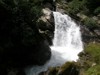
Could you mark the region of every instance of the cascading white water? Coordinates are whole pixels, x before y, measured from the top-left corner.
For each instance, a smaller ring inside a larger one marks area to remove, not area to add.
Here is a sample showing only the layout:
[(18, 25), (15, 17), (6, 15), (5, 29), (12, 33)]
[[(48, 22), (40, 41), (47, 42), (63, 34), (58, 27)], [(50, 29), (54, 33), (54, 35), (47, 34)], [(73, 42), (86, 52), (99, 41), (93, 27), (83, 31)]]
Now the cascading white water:
[(83, 50), (83, 46), (81, 38), (80, 27), (67, 15), (66, 14), (62, 15), (62, 14), (58, 12), (54, 12), (55, 26), (55, 34), (53, 42), (54, 45), (50, 48), (53, 50), (55, 50), (59, 52), (60, 50), (63, 54), (63, 58), (65, 58), (67, 60), (72, 61), (72, 60), (76, 61), (78, 58), (78, 56), (77, 56), (79, 52), (81, 52)]
[(53, 43), (54, 44), (51, 48), (52, 55), (51, 58), (45, 65), (41, 66), (34, 66), (28, 69), (26, 69), (26, 71), (27, 75), (38, 75), (40, 72), (45, 71), (50, 67), (60, 66), (66, 62), (69, 61), (76, 61), (78, 58), (78, 53), (82, 51), (83, 49), (83, 45), (81, 39), (80, 27), (67, 15), (64, 14), (63, 16), (61, 13), (57, 12), (53, 12), (54, 16), (55, 24), (55, 31)]

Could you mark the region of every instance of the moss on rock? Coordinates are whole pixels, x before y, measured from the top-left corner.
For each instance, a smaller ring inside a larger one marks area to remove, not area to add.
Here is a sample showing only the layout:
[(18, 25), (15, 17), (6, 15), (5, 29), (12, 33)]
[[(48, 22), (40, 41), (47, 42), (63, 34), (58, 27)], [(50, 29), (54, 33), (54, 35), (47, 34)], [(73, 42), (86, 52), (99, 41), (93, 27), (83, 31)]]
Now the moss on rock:
[(97, 63), (100, 63), (100, 43), (89, 43), (85, 49), (85, 52), (91, 55), (93, 60)]
[(83, 75), (100, 75), (100, 65), (96, 65), (96, 66), (91, 67), (86, 71), (85, 71)]

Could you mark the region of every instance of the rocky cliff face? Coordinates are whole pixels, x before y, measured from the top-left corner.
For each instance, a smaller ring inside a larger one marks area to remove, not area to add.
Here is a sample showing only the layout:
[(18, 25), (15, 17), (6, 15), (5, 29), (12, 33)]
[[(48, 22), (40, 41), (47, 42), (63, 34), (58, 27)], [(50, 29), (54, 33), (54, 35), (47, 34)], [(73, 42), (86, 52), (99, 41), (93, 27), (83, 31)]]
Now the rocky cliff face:
[(38, 30), (41, 35), (49, 42), (49, 45), (52, 45), (52, 41), (54, 34), (54, 22), (52, 9), (51, 11), (50, 9), (46, 7), (42, 9), (42, 11), (43, 15), (38, 19), (38, 23), (37, 27), (38, 25)]
[[(33, 0), (33, 4), (31, 0), (29, 1), (31, 2), (24, 0), (26, 1), (20, 1), (13, 3), (13, 1), (0, 1), (0, 12), (2, 12), (0, 15), (0, 35), (1, 36), (0, 39), (0, 75), (25, 75), (23, 68), (24, 68), (31, 65), (42, 65), (44, 64), (50, 59), (51, 55), (51, 50), (49, 46), (51, 43), (52, 45), (51, 39), (53, 38), (54, 24), (51, 14), (52, 14), (53, 6), (49, 1), (45, 2), (46, 1), (39, 3), (41, 2), (34, 2), (36, 3), (35, 5)], [(42, 8), (42, 12), (41, 10)], [(43, 13), (40, 13), (41, 12)]]
[[(81, 9), (78, 8), (77, 6), (79, 5), (76, 5), (76, 6), (77, 9), (75, 11), (77, 11), (77, 10), (78, 9), (79, 9), (78, 12), (77, 13), (73, 13), (70, 11), (74, 11), (74, 9), (74, 7), (73, 7), (76, 1), (76, 4), (78, 2), (77, 1), (72, 0), (74, 1), (70, 0), (57, 0), (58, 2), (56, 4), (56, 10), (62, 13), (62, 14), (65, 13), (66, 13), (70, 16), (71, 16), (74, 21), (79, 25), (80, 25), (81, 29), (82, 37), (84, 43), (95, 42), (100, 42), (100, 37), (99, 39), (100, 35), (100, 27), (99, 18), (100, 20), (99, 14), (95, 16), (96, 15), (91, 15), (93, 16), (90, 15), (91, 16), (83, 14), (81, 13)], [(71, 4), (73, 1), (73, 5), (72, 8), (71, 9)], [(81, 2), (80, 0), (79, 2)]]

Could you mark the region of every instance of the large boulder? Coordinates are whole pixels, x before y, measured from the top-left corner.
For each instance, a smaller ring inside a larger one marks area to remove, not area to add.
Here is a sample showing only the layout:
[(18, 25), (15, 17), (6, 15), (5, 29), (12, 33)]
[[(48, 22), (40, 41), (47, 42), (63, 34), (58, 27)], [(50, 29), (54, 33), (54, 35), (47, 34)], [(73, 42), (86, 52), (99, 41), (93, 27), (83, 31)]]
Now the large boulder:
[(42, 12), (43, 15), (38, 19), (38, 24), (37, 25), (39, 33), (48, 41), (49, 45), (52, 45), (52, 41), (54, 34), (54, 19), (52, 10), (48, 9), (50, 8), (44, 7), (46, 8), (43, 8), (41, 12)]
[(79, 70), (80, 72), (79, 67), (79, 65), (75, 62), (67, 62), (61, 66), (55, 67), (51, 67), (47, 70), (49, 71), (42, 72), (38, 75), (79, 75)]

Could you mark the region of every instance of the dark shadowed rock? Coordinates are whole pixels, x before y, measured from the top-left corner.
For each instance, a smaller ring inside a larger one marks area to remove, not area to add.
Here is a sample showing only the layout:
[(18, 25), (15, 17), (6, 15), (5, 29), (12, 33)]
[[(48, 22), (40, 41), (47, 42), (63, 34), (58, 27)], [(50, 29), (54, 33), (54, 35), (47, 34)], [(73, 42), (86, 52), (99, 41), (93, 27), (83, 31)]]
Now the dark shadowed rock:
[[(36, 14), (38, 13), (37, 11), (41, 12), (40, 11), (39, 9), (37, 10), (31, 8), (34, 6), (31, 6), (31, 3), (26, 2), (19, 3), (19, 5), (18, 6), (14, 5), (13, 7), (13, 2), (11, 6), (10, 5), (11, 2), (9, 0), (8, 2), (4, 1), (4, 5), (0, 5), (0, 12), (3, 12), (0, 15), (1, 16), (0, 19), (1, 19), (0, 24), (0, 75), (7, 75), (8, 73), (9, 68), (14, 68), (23, 69), (25, 67), (32, 65), (42, 65), (44, 64), (50, 59), (51, 53), (48, 42), (46, 40), (38, 31), (38, 27), (36, 26), (37, 22), (36, 24), (37, 19), (38, 19)], [(10, 75), (16, 72), (10, 71), (9, 72)], [(30, 11), (32, 10), (33, 10), (31, 13)], [(32, 13), (33, 11), (34, 11), (34, 13)], [(40, 13), (38, 16), (39, 17)], [(1, 4), (1, 0), (0, 2)], [(37, 8), (39, 7), (35, 7)], [(30, 10), (28, 11), (26, 10)], [(20, 75), (19, 73), (18, 75)]]
[(52, 10), (50, 10), (50, 9), (46, 7), (47, 8), (43, 8), (42, 10), (42, 14), (44, 14), (38, 19), (38, 23), (37, 26), (40, 34), (48, 41), (49, 45), (52, 45), (52, 41), (54, 34), (54, 19)]

